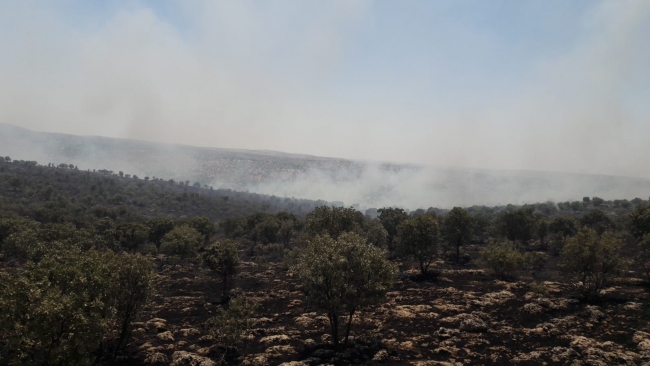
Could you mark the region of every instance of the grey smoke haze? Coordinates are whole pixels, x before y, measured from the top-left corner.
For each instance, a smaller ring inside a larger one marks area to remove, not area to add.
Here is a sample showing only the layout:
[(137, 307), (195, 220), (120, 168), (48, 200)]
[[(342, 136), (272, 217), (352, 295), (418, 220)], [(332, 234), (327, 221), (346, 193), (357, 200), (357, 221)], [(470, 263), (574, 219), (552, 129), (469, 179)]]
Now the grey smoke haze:
[(361, 208), (398, 206), (410, 209), (434, 207), (449, 208), (455, 206), (519, 204), (552, 201), (578, 200), (585, 196), (598, 196), (605, 199), (646, 198), (650, 193), (650, 179), (540, 172), (441, 168), (413, 165), (383, 164), (264, 151), (200, 148), (129, 140), (32, 132), (21, 128), (0, 124), (0, 139), (1, 153), (25, 160), (36, 160), (43, 164), (75, 164), (81, 169), (105, 169), (138, 175), (141, 179), (147, 176), (206, 184), (219, 188), (231, 188), (278, 196), (325, 200), (331, 202), (341, 202), (346, 205), (358, 204)]
[[(650, 178), (650, 103), (650, 1), (547, 2), (423, 2), (316, 1), (312, 2), (196, 1), (120, 1), (98, 4), (70, 0), (40, 1), (0, 2), (0, 121), (40, 131), (133, 138), (150, 141), (240, 149), (264, 149), (377, 162), (388, 161), (434, 166), (601, 174)], [(602, 185), (588, 186), (589, 178), (569, 183), (510, 187), (494, 180), (465, 181), (477, 174), (438, 176), (439, 168), (387, 176), (371, 166), (363, 171), (361, 180), (328, 180), (329, 172), (310, 171), (291, 184), (267, 182), (249, 187), (263, 192), (349, 201), (373, 191), (390, 191), (395, 204), (413, 207), (452, 201), (461, 204), (575, 198), (574, 193), (607, 196)], [(190, 159), (170, 149), (168, 177), (196, 169)], [(120, 166), (124, 161), (101, 157), (99, 167), (138, 171), (139, 167)], [(633, 185), (610, 192), (617, 197), (648, 196)], [(428, 189), (430, 182), (455, 181), (456, 191)], [(402, 188), (385, 188), (381, 181), (400, 182)], [(539, 189), (527, 194), (523, 188)]]

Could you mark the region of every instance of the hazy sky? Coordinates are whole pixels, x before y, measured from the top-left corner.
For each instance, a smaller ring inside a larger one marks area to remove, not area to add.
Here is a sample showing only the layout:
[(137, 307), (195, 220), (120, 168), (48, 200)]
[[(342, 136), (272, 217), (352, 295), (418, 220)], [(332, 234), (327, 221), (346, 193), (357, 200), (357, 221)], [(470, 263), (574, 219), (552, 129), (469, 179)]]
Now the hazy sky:
[(650, 1), (279, 1), (20, 1), (0, 1), (0, 121), (36, 130), (131, 138), (206, 146), (272, 150), (359, 159), (464, 167), (543, 170), (650, 177)]

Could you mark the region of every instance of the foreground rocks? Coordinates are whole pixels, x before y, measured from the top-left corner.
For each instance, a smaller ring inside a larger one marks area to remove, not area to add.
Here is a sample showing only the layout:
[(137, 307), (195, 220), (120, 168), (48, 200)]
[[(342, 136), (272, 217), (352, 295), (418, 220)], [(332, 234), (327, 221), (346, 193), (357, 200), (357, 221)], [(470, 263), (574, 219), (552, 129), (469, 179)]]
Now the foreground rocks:
[(299, 287), (280, 264), (270, 263), (263, 268), (246, 261), (238, 283), (246, 296), (260, 303), (256, 327), (248, 335), (244, 346), (237, 351), (218, 348), (202, 324), (217, 311), (219, 299), (210, 276), (195, 263), (163, 267), (158, 279), (160, 292), (148, 312), (148, 319), (137, 324), (131, 349), (133, 360), (140, 364), (209, 366), (225, 362), (244, 365), (346, 365), (351, 364), (458, 365), (650, 365), (650, 329), (648, 325), (647, 290), (642, 286), (632, 284), (611, 288), (603, 302), (595, 305), (583, 304), (571, 297), (570, 289), (557, 282), (545, 282), (545, 293), (534, 292), (528, 283), (494, 281), (479, 270), (451, 269), (443, 271), (438, 282), (401, 280), (388, 295), (384, 304), (354, 317), (351, 346), (338, 349), (331, 348), (327, 317), (305, 308)]

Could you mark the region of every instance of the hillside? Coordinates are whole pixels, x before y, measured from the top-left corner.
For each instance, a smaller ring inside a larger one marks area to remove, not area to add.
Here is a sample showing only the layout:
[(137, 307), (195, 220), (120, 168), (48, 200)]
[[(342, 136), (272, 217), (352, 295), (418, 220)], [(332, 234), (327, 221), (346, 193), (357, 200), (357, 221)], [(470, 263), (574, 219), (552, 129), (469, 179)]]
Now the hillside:
[(0, 154), (41, 163), (72, 164), (82, 169), (103, 169), (150, 177), (196, 182), (219, 188), (228, 188), (284, 197), (295, 197), (314, 200), (341, 201), (346, 205), (358, 204), (362, 208), (399, 206), (411, 209), (434, 207), (449, 208), (455, 206), (519, 204), (537, 202), (574, 200), (586, 196), (598, 196), (607, 199), (632, 199), (638, 197), (645, 199), (650, 195), (650, 179), (543, 172), (481, 170), (440, 168), (409, 165), (372, 163), (265, 151), (252, 151), (196, 147), (146, 142), (132, 140), (35, 132), (0, 123)]

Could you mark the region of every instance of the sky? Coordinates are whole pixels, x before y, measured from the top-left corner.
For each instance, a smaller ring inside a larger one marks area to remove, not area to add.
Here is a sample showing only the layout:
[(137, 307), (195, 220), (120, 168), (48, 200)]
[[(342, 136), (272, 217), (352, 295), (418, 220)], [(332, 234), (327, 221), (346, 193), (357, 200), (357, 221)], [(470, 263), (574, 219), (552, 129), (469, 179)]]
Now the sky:
[(23, 0), (0, 2), (0, 121), (39, 131), (115, 137), (213, 147), (268, 150), (373, 161), (386, 161), (450, 167), (550, 171), (650, 177), (650, 1), (412, 1), (408, 0), (284, 1), (129, 1)]

